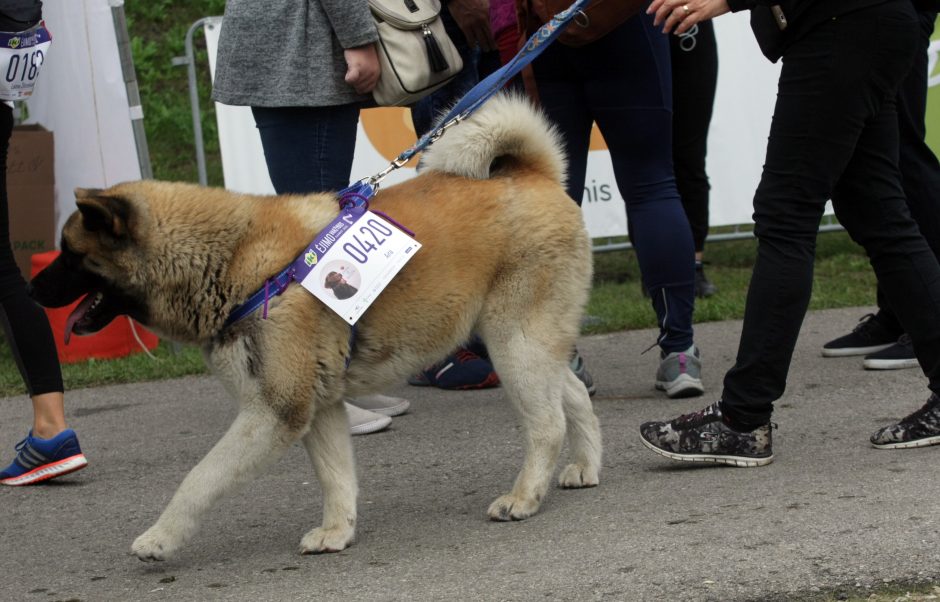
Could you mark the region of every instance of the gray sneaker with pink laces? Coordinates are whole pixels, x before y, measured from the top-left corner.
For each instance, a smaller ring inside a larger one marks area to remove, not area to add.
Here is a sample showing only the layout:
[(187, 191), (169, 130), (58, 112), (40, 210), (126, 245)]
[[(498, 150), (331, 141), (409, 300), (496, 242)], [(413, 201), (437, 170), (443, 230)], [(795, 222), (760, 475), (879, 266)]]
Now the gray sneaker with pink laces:
[(661, 362), (656, 375), (656, 388), (665, 392), (669, 398), (679, 398), (699, 396), (705, 392), (701, 379), (701, 359), (699, 350), (693, 345), (685, 351), (668, 353), (661, 352)]

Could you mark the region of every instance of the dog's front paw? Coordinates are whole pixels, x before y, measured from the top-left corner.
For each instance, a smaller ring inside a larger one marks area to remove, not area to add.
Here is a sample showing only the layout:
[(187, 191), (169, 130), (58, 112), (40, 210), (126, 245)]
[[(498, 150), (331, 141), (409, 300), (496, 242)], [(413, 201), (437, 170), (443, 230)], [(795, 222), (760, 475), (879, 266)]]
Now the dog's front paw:
[(161, 561), (165, 560), (173, 554), (178, 548), (180, 544), (176, 539), (171, 537), (164, 531), (156, 526), (149, 529), (135, 540), (132, 546), (132, 552), (139, 560), (147, 562), (152, 561)]
[(532, 498), (524, 498), (511, 494), (506, 494), (496, 499), (490, 506), (488, 510), (488, 515), (492, 521), (514, 521), (523, 520), (533, 515), (538, 511), (540, 504), (539, 500)]
[(354, 537), (354, 530), (350, 528), (334, 528), (330, 529), (319, 527), (307, 533), (302, 539), (300, 545), (300, 550), (301, 554), (316, 554), (334, 552), (338, 552), (346, 548), (352, 541)]
[(563, 488), (583, 488), (594, 487), (599, 484), (599, 478), (597, 470), (592, 468), (573, 463), (566, 466), (559, 475), (558, 482), (559, 486)]

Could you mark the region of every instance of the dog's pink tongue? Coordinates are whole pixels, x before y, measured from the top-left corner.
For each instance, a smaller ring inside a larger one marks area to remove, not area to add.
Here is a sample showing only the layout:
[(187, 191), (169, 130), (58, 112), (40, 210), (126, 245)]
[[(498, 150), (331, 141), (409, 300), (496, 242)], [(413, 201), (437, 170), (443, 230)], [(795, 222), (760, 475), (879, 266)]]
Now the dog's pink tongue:
[(75, 325), (83, 316), (94, 301), (96, 296), (93, 292), (85, 296), (79, 304), (71, 313), (67, 319), (65, 326), (64, 341), (66, 345), (68, 345)]

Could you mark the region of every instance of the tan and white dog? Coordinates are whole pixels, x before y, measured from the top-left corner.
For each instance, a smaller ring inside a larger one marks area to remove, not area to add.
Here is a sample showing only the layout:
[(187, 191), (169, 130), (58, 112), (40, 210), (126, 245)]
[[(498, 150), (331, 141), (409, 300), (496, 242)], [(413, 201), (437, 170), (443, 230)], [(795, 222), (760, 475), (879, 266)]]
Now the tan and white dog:
[(57, 308), (87, 295), (70, 319), (70, 329), (79, 334), (97, 331), (119, 314), (128, 314), (167, 338), (202, 347), (207, 362), (240, 405), (236, 420), (214, 448), (188, 474), (158, 521), (132, 544), (133, 553), (143, 560), (161, 560), (173, 554), (194, 534), (203, 516), (221, 496), (256, 477), (298, 440), (306, 447), (323, 490), (323, 524), (302, 536), (301, 553), (340, 551), (353, 542), (356, 520), (357, 480), (342, 398), (380, 391), (444, 356), (475, 333), (484, 340), (508, 398), (515, 405), (524, 428), (526, 458), (511, 490), (492, 501), (487, 514), (496, 521), (525, 519), (539, 510), (567, 434), (571, 458), (558, 477), (559, 486), (572, 488), (597, 486), (601, 461), (601, 436), (586, 389), (568, 367), (592, 279), (591, 249), (579, 208), (562, 189), (565, 165), (558, 137), (525, 100), (500, 96), (450, 131), (425, 153), (420, 176), (380, 191), (370, 204), (412, 230), (423, 246), (358, 322), (354, 348), (349, 348), (350, 326), (298, 284), (270, 301), (266, 320), (259, 312), (224, 328), (229, 313), (291, 261), (339, 212), (334, 195), (252, 196), (187, 184), (146, 181), (124, 183), (105, 190), (76, 190), (78, 208), (63, 228), (60, 257), (31, 282), (31, 294), (42, 305)]

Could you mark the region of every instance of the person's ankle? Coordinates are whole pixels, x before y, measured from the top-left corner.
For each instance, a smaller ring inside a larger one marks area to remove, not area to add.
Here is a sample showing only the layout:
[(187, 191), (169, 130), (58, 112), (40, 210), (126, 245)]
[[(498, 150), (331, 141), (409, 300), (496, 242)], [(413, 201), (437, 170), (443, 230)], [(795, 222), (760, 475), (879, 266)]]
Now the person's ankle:
[(34, 423), (32, 430), (32, 436), (41, 439), (51, 439), (64, 431), (68, 428), (66, 424), (46, 423)]
[(724, 424), (731, 429), (737, 432), (744, 433), (751, 432), (761, 427), (765, 423), (758, 423), (756, 424), (752, 421), (742, 420), (728, 413), (726, 409), (722, 407), (722, 413), (721, 417)]

